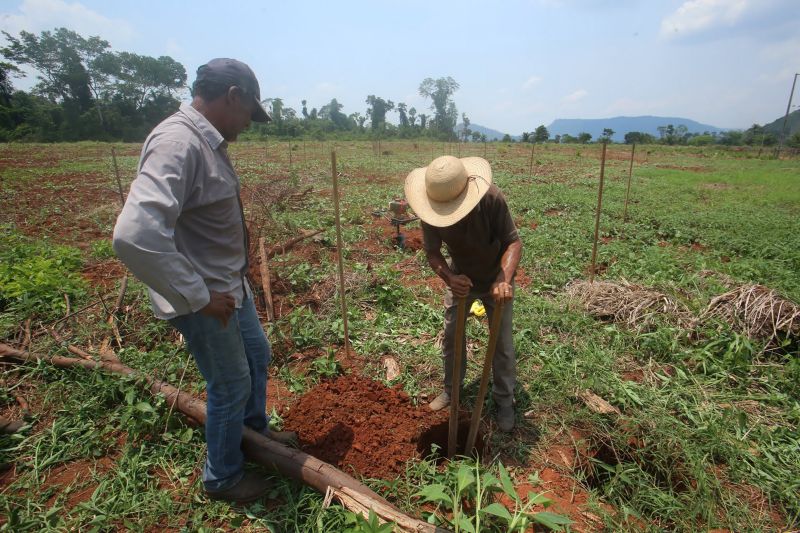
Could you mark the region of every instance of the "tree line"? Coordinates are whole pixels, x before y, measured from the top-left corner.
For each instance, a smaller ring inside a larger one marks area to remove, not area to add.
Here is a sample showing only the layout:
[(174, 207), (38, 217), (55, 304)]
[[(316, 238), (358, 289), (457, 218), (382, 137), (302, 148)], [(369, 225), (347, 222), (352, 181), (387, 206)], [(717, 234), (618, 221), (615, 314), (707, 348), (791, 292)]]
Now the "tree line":
[[(746, 130), (729, 130), (721, 132), (689, 132), (685, 125), (678, 125), (669, 124), (657, 127), (658, 136), (643, 132), (635, 131), (627, 132), (624, 136), (624, 144), (656, 144), (702, 146), (715, 144), (729, 146), (749, 146), (772, 147), (777, 145), (779, 141), (779, 136), (772, 132), (767, 131), (763, 126), (755, 124)], [(532, 132), (524, 132), (521, 137), (521, 142), (541, 143), (546, 142), (574, 144), (586, 144), (592, 142), (593, 136), (587, 132), (582, 132), (575, 136), (568, 134), (557, 134), (551, 138), (549, 131), (544, 125), (540, 125)], [(602, 133), (595, 142), (611, 142), (615, 131), (610, 128), (604, 128)], [(786, 140), (786, 145), (791, 147), (800, 148), (800, 131)], [(512, 141), (511, 137), (507, 135), (502, 140), (508, 143)]]
[[(113, 51), (109, 42), (96, 36), (86, 38), (64, 27), (38, 34), (22, 31), (17, 37), (3, 31), (7, 44), (0, 48), (4, 61), (0, 61), (0, 142), (19, 141), (46, 142), (90, 140), (113, 141), (141, 141), (157, 123), (176, 110), (187, 91), (187, 72), (183, 65), (169, 56), (152, 57), (123, 51)], [(270, 124), (253, 124), (243, 137), (374, 139), (387, 138), (428, 138), (445, 141), (486, 142), (486, 135), (473, 128), (465, 112), (460, 117), (453, 96), (460, 86), (452, 77), (429, 78), (420, 83), (417, 93), (429, 102), (429, 108), (421, 111), (404, 103), (373, 94), (366, 96), (366, 111), (347, 113), (335, 97), (320, 107), (313, 107), (303, 98), (299, 112), (278, 97), (266, 98), (263, 103), (271, 109), (273, 120)], [(744, 131), (689, 133), (684, 125), (658, 127), (659, 136), (641, 132), (625, 133), (625, 143), (704, 145), (708, 144), (773, 146), (778, 142), (777, 136), (756, 124)], [(543, 124), (521, 135), (522, 142), (592, 143), (592, 135), (584, 132), (577, 135), (551, 135)], [(13, 79), (25, 76), (23, 69), (36, 71), (37, 82), (28, 92), (14, 88)], [(596, 142), (610, 142), (615, 131), (606, 128)], [(787, 145), (800, 147), (800, 132), (788, 140)], [(396, 124), (387, 120), (388, 113), (396, 113)], [(507, 135), (501, 140), (512, 143), (512, 137)]]
[[(155, 125), (180, 107), (180, 97), (187, 94), (187, 73), (183, 65), (169, 56), (151, 57), (128, 52), (113, 51), (109, 42), (97, 36), (86, 38), (64, 27), (38, 34), (22, 31), (17, 37), (3, 30), (7, 43), (0, 51), (5, 61), (0, 61), (0, 142), (17, 141), (50, 142), (88, 140), (104, 140), (141, 141)], [(272, 110), (273, 122), (266, 124), (254, 124), (245, 136), (377, 138), (394, 137), (410, 138), (425, 137), (453, 141), (459, 138), (455, 132), (458, 113), (453, 96), (460, 86), (452, 77), (425, 78), (418, 87), (419, 94), (430, 102), (430, 109), (422, 113), (406, 104), (375, 95), (367, 95), (365, 112), (345, 113), (336, 98), (319, 107), (311, 107), (303, 100), (300, 114), (277, 96), (263, 101)], [(25, 77), (24, 68), (36, 71), (37, 82), (28, 92), (13, 88), (13, 78)], [(387, 122), (389, 112), (397, 112), (399, 124)]]

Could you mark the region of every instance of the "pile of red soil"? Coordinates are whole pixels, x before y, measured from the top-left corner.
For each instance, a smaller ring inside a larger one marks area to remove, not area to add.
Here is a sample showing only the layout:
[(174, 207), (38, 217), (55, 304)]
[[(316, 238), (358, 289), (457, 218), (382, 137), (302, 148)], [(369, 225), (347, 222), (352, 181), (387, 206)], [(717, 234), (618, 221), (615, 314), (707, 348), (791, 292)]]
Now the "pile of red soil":
[(356, 375), (350, 375), (322, 382), (303, 396), (290, 409), (285, 419), (285, 428), (297, 432), (301, 449), (306, 452), (347, 472), (373, 478), (392, 479), (402, 472), (407, 460), (425, 455), (428, 451), (417, 449), (426, 447), (427, 434), (434, 427), (446, 422), (448, 418), (447, 409), (434, 413), (423, 407), (413, 407), (407, 394), (398, 388), (388, 388), (382, 384)]

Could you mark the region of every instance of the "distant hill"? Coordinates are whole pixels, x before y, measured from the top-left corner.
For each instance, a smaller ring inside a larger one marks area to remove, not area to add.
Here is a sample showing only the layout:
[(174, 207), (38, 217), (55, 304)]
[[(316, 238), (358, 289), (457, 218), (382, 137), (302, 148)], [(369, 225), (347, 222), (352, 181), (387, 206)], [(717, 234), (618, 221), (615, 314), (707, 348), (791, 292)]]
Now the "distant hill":
[(726, 131), (721, 128), (697, 122), (689, 119), (677, 117), (667, 117), (649, 116), (627, 117), (622, 116), (613, 118), (595, 119), (556, 119), (547, 127), (551, 137), (567, 134), (575, 136), (582, 132), (591, 133), (593, 141), (602, 136), (603, 129), (608, 128), (614, 130), (613, 141), (622, 142), (626, 133), (636, 131), (650, 134), (659, 137), (658, 127), (671, 124), (674, 126), (685, 125), (690, 133), (717, 132)]
[[(486, 135), (487, 141), (501, 140), (506, 134), (497, 130), (492, 129), (478, 124), (470, 123), (469, 128), (470, 130), (479, 132), (482, 134)], [(456, 127), (456, 133), (460, 134), (463, 128), (463, 123), (459, 123)], [(512, 136), (515, 140), (519, 140), (519, 136)]]
[[(796, 132), (800, 131), (800, 109), (792, 112), (788, 115), (786, 137), (789, 138)], [(770, 123), (764, 125), (764, 131), (775, 134), (779, 138), (783, 127), (784, 118), (782, 115), (781, 117)]]

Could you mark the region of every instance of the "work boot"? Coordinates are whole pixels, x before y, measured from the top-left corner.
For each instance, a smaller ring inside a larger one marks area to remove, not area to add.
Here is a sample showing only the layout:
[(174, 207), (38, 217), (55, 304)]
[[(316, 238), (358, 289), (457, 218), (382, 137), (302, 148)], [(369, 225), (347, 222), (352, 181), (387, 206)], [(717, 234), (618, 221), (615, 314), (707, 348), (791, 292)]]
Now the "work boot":
[(297, 443), (297, 436), (296, 432), (288, 431), (278, 431), (270, 429), (265, 429), (262, 434), (268, 438), (286, 446), (295, 446)]
[(514, 428), (515, 422), (515, 411), (512, 403), (507, 405), (498, 406), (497, 410), (496, 419), (498, 427), (501, 432), (508, 433)]
[(432, 401), (428, 405), (429, 409), (433, 411), (438, 411), (449, 406), (450, 404), (450, 394), (447, 392), (442, 392)]
[(220, 500), (235, 503), (244, 504), (253, 502), (264, 496), (267, 491), (270, 487), (270, 483), (259, 475), (252, 472), (245, 472), (241, 480), (233, 486), (229, 488), (217, 491), (205, 490), (207, 497), (214, 500)]

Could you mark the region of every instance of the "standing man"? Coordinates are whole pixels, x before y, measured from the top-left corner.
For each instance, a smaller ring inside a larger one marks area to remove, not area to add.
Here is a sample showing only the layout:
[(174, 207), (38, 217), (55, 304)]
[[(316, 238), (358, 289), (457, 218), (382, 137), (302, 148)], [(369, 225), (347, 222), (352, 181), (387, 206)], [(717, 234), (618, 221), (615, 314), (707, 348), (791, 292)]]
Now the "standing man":
[[(443, 156), (433, 160), (427, 167), (414, 169), (405, 180), (405, 194), (408, 202), (422, 222), (424, 248), (429, 265), (446, 284), (443, 351), (444, 369), (444, 391), (429, 404), (431, 410), (446, 408), (450, 403), (458, 298), (480, 299), (486, 308), (490, 323), (497, 303), (503, 303), (503, 314), (493, 364), (493, 396), (497, 409), (497, 425), (502, 432), (513, 430), (515, 419), (513, 398), (516, 376), (516, 368), (512, 332), (514, 276), (521, 257), (522, 245), (503, 194), (492, 182), (492, 171), (487, 161), (478, 157), (457, 158), (452, 156)], [(466, 343), (462, 342), (463, 349), (460, 382), (464, 379), (466, 368)], [(441, 251), (444, 242), (451, 259), (448, 264)]]
[(179, 110), (155, 127), (144, 143), (137, 175), (114, 230), (113, 248), (132, 273), (148, 286), (155, 315), (170, 322), (183, 336), (207, 384), (207, 417), (205, 429), (208, 452), (203, 474), (204, 490), (210, 498), (242, 503), (256, 500), (269, 488), (266, 480), (243, 470), (244, 458), (240, 447), (244, 425), (278, 441), (290, 441), (293, 434), (270, 431), (266, 414), (267, 368), (272, 352), (257, 315), (246, 276), (248, 268), (248, 240), (240, 194), (240, 183), (226, 149), (252, 121), (266, 122), (271, 119), (260, 103), (260, 87), (252, 70), (241, 61), (217, 58), (198, 68), (190, 105), (182, 104)]

